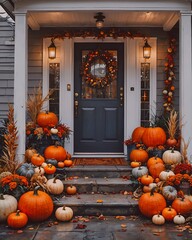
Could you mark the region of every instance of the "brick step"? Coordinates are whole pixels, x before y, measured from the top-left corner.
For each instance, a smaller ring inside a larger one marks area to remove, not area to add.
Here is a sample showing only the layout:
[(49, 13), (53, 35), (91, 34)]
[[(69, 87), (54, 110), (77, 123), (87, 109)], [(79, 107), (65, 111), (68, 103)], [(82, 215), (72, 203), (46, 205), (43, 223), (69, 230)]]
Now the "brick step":
[(69, 185), (75, 185), (77, 188), (77, 192), (80, 193), (119, 193), (123, 191), (132, 192), (138, 187), (138, 182), (136, 181), (132, 181), (127, 179), (121, 178), (87, 178), (89, 177), (84, 178), (80, 178), (74, 177), (76, 178), (67, 178), (69, 179), (63, 181), (65, 188)]
[(110, 178), (116, 178), (126, 176), (130, 176), (131, 174), (132, 168), (129, 166), (105, 166), (101, 165), (95, 166), (74, 166), (67, 168), (57, 168), (57, 174), (66, 175), (67, 177), (74, 176), (83, 177), (87, 177), (98, 178), (96, 177), (103, 178), (105, 177)]
[(131, 195), (115, 194), (75, 194), (77, 195), (67, 196), (67, 195), (60, 198), (54, 197), (54, 202), (55, 208), (63, 206), (68, 206), (72, 208), (74, 212), (74, 215), (79, 216), (77, 215), (90, 216), (98, 216), (102, 214), (107, 216), (113, 216), (122, 215), (126, 216), (131, 215), (135, 215), (139, 214), (138, 202), (139, 201), (134, 199)]

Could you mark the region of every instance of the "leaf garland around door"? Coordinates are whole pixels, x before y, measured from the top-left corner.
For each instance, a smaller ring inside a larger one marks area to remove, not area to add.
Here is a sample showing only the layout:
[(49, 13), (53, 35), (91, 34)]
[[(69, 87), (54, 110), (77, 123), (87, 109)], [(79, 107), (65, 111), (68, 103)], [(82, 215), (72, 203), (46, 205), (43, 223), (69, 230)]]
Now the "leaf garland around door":
[[(117, 61), (113, 54), (106, 50), (92, 50), (94, 51), (89, 51), (87, 55), (83, 57), (83, 61), (81, 70), (81, 74), (84, 80), (89, 87), (97, 88), (100, 89), (104, 88), (109, 85), (116, 79), (117, 75)], [(99, 77), (99, 75), (94, 73), (96, 68), (95, 67), (98, 63), (100, 66), (100, 62), (103, 67), (104, 67), (103, 71)]]

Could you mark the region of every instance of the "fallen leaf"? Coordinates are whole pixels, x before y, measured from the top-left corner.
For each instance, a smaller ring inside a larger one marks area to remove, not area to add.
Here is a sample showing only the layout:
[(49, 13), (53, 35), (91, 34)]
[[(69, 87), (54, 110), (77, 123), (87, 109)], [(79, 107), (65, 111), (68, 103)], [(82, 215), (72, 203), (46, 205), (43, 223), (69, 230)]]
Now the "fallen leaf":
[(103, 203), (103, 200), (99, 199), (98, 198), (97, 203)]
[(106, 220), (106, 217), (105, 219), (104, 215), (101, 214), (98, 218), (100, 220)]
[(126, 216), (117, 216), (114, 218), (121, 220), (125, 220), (126, 218)]
[(127, 228), (127, 225), (125, 224), (121, 224), (121, 228)]
[(77, 224), (76, 228), (74, 229), (85, 229), (87, 226), (84, 224)]

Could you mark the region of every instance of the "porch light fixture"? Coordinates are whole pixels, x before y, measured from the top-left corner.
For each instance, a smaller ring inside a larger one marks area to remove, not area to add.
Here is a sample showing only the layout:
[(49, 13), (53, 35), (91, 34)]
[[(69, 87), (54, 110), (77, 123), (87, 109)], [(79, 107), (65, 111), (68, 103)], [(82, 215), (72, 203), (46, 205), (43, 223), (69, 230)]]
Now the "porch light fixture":
[(102, 12), (98, 12), (96, 16), (93, 17), (96, 19), (96, 26), (99, 30), (100, 29), (104, 27), (104, 21), (105, 17)]
[(56, 47), (54, 43), (53, 39), (51, 39), (51, 43), (49, 47), (48, 48), (48, 55), (49, 59), (55, 59), (56, 57)]
[(145, 43), (143, 47), (143, 58), (148, 59), (151, 57), (151, 47), (148, 43), (147, 39), (145, 39)]

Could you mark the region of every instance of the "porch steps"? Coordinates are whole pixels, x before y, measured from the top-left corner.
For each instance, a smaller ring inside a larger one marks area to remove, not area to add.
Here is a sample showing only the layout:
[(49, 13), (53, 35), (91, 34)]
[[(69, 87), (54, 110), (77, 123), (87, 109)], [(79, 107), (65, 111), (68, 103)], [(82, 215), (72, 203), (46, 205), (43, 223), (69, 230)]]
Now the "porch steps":
[(134, 199), (131, 193), (138, 187), (138, 183), (133, 179), (131, 179), (131, 166), (73, 166), (75, 167), (61, 169), (57, 169), (57, 174), (58, 172), (62, 178), (63, 175), (63, 182), (66, 190), (67, 186), (74, 185), (77, 187), (77, 194), (73, 195), (69, 195), (64, 191), (63, 195), (58, 197), (54, 197), (54, 203), (56, 207), (63, 206), (63, 205), (70, 206), (73, 210), (75, 215), (101, 215), (99, 214), (115, 216), (116, 215), (134, 215), (139, 213), (138, 205), (138, 201)]

